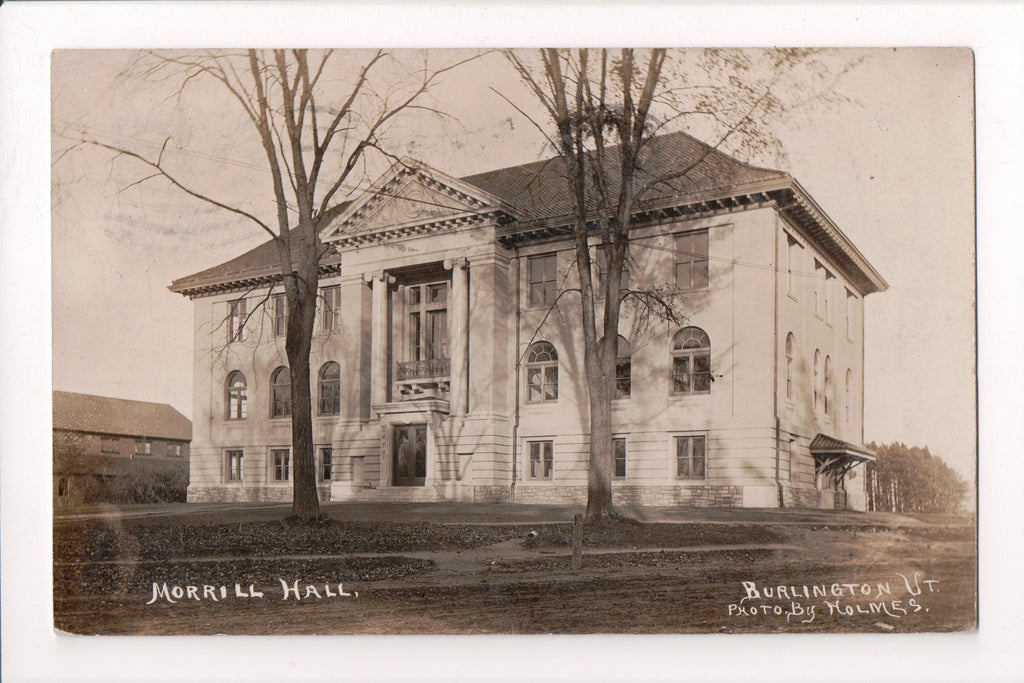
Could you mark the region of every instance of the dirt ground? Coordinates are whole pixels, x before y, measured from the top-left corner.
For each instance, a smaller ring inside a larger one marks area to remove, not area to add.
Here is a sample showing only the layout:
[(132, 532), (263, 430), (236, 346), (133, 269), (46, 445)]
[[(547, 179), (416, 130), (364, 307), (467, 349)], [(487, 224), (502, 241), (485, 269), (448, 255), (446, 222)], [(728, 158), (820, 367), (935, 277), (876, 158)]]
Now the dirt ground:
[(77, 511), (54, 520), (54, 626), (66, 632), (89, 634), (340, 634), (874, 632), (962, 631), (976, 628), (976, 536), (973, 520), (813, 511), (654, 509), (630, 512), (649, 521), (586, 528), (582, 570), (569, 569), (572, 509), (531, 506), (330, 505), (324, 509), (332, 521), (318, 527), (301, 527), (281, 522), (288, 509), (277, 506), (173, 506)]

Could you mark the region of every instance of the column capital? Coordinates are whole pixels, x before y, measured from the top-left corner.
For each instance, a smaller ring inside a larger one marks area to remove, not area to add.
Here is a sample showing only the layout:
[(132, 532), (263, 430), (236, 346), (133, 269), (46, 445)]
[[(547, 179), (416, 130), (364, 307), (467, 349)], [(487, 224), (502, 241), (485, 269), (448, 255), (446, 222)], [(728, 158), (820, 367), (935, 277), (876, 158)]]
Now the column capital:
[(395, 277), (382, 270), (380, 271), (372, 271), (363, 273), (363, 280), (368, 283), (375, 281), (380, 281), (390, 285), (395, 282)]
[(459, 269), (465, 269), (469, 267), (469, 262), (465, 257), (461, 257), (454, 259), (445, 259), (443, 262), (443, 266), (445, 270), (451, 270), (456, 267)]

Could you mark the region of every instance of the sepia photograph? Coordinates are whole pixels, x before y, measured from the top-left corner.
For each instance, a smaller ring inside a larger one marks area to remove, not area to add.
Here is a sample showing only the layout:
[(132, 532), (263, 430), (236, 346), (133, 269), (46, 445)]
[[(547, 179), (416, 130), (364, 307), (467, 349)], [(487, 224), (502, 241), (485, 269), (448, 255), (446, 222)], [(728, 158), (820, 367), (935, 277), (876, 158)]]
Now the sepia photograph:
[[(969, 49), (543, 49), (62, 51), (53, 53), (54, 623), (59, 630), (86, 634), (249, 634), (942, 632), (976, 629), (972, 56)], [(106, 287), (119, 292), (104, 313), (92, 306)], [(949, 280), (942, 291), (921, 286), (937, 271)]]
[[(947, 34), (911, 43), (880, 29), (870, 42), (782, 33), (775, 39), (633, 30), (616, 40), (606, 19), (593, 37), (511, 34), (424, 40), (374, 31), (358, 41), (272, 32), (281, 8), (270, 2), (247, 32), (206, 25), (184, 39), (159, 40), (160, 10), (149, 12), (136, 39), (60, 40), (32, 53), (41, 109), (30, 144), (43, 174), (23, 181), (6, 171), (4, 196), (30, 186), (40, 199), (32, 221), (34, 297), (45, 303), (44, 335), (28, 342), (42, 362), (17, 361), (24, 333), (10, 336), (2, 358), (12, 380), (35, 368), (23, 405), (4, 399), (4, 640), (15, 614), (26, 614), (42, 641), (5, 662), (49, 650), (43, 681), (77, 660), (80, 680), (102, 680), (106, 660), (148, 654), (110, 666), (110, 680), (301, 680), (303, 675), (375, 680), (670, 680), (687, 657), (698, 680), (735, 680), (754, 640), (765, 680), (803, 680), (848, 643), (870, 643), (887, 665), (908, 647), (920, 678), (861, 662), (833, 669), (825, 680), (953, 680), (952, 652), (989, 681), (1006, 672), (991, 639), (1005, 618), (983, 602), (1004, 589), (989, 573), (1020, 558), (1019, 519), (1002, 487), (1016, 476), (989, 426), (1018, 429), (1016, 400), (993, 392), (989, 329), (996, 268), (984, 268), (998, 226), (985, 184), (994, 174), (986, 90), (993, 84), (988, 46)], [(994, 299), (1011, 335), (1018, 335), (1020, 301)], [(11, 548), (34, 547), (31, 590)], [(12, 535), (21, 495), (32, 495), (31, 523)], [(784, 662), (814, 650), (817, 665), (793, 675)], [(31, 492), (14, 485), (21, 467), (32, 467)], [(1010, 350), (1003, 381), (1021, 369)], [(5, 216), (3, 237), (24, 239)], [(260, 667), (261, 650), (283, 655)]]

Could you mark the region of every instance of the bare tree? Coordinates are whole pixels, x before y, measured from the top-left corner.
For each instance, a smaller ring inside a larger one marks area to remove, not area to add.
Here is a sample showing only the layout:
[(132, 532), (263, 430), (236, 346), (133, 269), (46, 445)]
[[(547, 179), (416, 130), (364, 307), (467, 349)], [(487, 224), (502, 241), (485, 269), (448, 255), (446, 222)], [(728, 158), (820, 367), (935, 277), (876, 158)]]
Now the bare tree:
[[(790, 107), (779, 93), (779, 74), (799, 71), (812, 82), (800, 99), (817, 101), (830, 97), (829, 71), (813, 60), (814, 50), (768, 50), (756, 61), (740, 50), (708, 50), (674, 54), (678, 61), (669, 63), (667, 50), (653, 48), (640, 55), (628, 48), (613, 55), (606, 50), (541, 49), (536, 56), (511, 50), (504, 53), (550, 119), (547, 123), (533, 121), (564, 164), (566, 185), (572, 200), (571, 230), (582, 312), (585, 372), (589, 401), (590, 437), (587, 519), (613, 516), (611, 483), (614, 470), (611, 407), (614, 396), (621, 304), (630, 300), (646, 315), (674, 321), (684, 318), (670, 292), (624, 288), (623, 270), (629, 259), (630, 231), (645, 203), (670, 190), (686, 186), (687, 176), (703, 161), (703, 157), (668, 171), (645, 168), (645, 150), (654, 136), (681, 126), (695, 126), (714, 139), (707, 152), (720, 147), (763, 151), (775, 142), (763, 127), (767, 118)], [(591, 240), (595, 238), (603, 277), (595, 286), (592, 276)]]
[(304, 521), (319, 517), (313, 444), (310, 357), (314, 328), (320, 262), (326, 251), (320, 233), (360, 184), (359, 173), (371, 152), (391, 158), (382, 142), (404, 112), (424, 109), (439, 115), (423, 102), (429, 88), (442, 76), (466, 60), (431, 68), (425, 56), (412, 66), (385, 50), (359, 54), (301, 50), (249, 50), (244, 52), (148, 53), (133, 62), (130, 75), (145, 79), (175, 79), (178, 99), (192, 83), (209, 82), (240, 109), (270, 173), (271, 198), (261, 211), (244, 203), (216, 197), (166, 160), (170, 136), (155, 155), (83, 133), (75, 142), (110, 150), (118, 158), (129, 158), (149, 171), (131, 185), (161, 180), (185, 194), (240, 217), (269, 234), (277, 248), (282, 285), (287, 299), (288, 314), (285, 346), (290, 370), (294, 467), (292, 515)]

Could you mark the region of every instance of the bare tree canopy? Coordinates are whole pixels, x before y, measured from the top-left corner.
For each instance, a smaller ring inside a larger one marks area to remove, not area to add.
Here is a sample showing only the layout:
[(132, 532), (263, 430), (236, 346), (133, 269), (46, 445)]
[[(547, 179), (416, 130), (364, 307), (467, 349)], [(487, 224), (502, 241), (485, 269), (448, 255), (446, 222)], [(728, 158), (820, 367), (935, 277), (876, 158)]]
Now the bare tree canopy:
[[(589, 520), (614, 515), (611, 486), (614, 463), (611, 414), (622, 304), (627, 301), (637, 308), (637, 320), (652, 316), (679, 323), (685, 318), (671, 290), (632, 290), (624, 286), (623, 269), (629, 262), (630, 231), (645, 207), (654, 205), (659, 196), (684, 192), (691, 175), (714, 149), (761, 151), (777, 146), (770, 132), (770, 119), (812, 101), (818, 103), (832, 98), (831, 83), (842, 74), (831, 74), (816, 61), (816, 50), (769, 50), (756, 62), (745, 51), (721, 49), (670, 53), (663, 49), (613, 51), (585, 49), (543, 49), (533, 53), (509, 50), (504, 54), (545, 113), (547, 121), (531, 120), (563, 163), (568, 191), (572, 198), (573, 214), (569, 219), (579, 284), (585, 352), (584, 361), (590, 411), (590, 446), (587, 515)], [(703, 156), (678, 168), (656, 169), (648, 154), (648, 142), (660, 133), (696, 128), (714, 140)], [(792, 81), (805, 81), (801, 102), (788, 102), (775, 94), (786, 80), (785, 92), (792, 92)], [(593, 275), (595, 257), (603, 277), (595, 286)], [(512, 106), (527, 117), (525, 108), (506, 98)]]
[(417, 59), (401, 58), (385, 50), (367, 52), (294, 50), (150, 52), (135, 57), (121, 76), (146, 81), (166, 81), (172, 85), (172, 97), (181, 104), (193, 88), (208, 87), (197, 107), (210, 106), (209, 92), (221, 95), (217, 105), (242, 114), (244, 134), (225, 126), (224, 135), (241, 135), (259, 149), (262, 162), (259, 167), (263, 181), (269, 177), (269, 192), (253, 191), (249, 185), (241, 197), (224, 198), (209, 190), (167, 151), (188, 148), (188, 141), (166, 137), (156, 151), (145, 151), (142, 146), (96, 135), (89, 130), (57, 132), (72, 143), (62, 155), (84, 146), (99, 147), (130, 161), (146, 172), (124, 187), (161, 181), (188, 196), (239, 217), (268, 234), (276, 246), (288, 314), (285, 346), (290, 368), (292, 406), (292, 443), (294, 456), (293, 515), (305, 521), (319, 516), (313, 444), (309, 358), (314, 328), (320, 262), (326, 250), (319, 237), (322, 228), (364, 183), (364, 172), (372, 154), (389, 161), (398, 158), (388, 148), (388, 136), (406, 113), (421, 109), (442, 116), (426, 101), (429, 90), (441, 77), (476, 56), (472, 54), (440, 65), (432, 65), (428, 51), (420, 53)]

